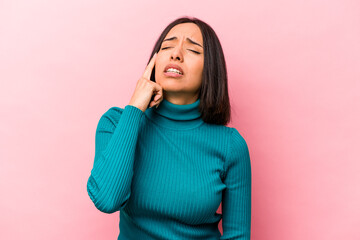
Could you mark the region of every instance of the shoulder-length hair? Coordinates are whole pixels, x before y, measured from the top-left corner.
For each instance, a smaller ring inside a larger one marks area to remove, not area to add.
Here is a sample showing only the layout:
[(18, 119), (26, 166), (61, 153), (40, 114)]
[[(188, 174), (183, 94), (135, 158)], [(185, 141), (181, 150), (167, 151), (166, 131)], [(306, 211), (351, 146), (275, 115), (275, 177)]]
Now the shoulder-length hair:
[[(196, 18), (186, 17), (181, 17), (170, 23), (163, 31), (156, 42), (153, 49), (148, 62), (149, 63), (154, 53), (159, 51), (162, 43), (169, 31), (176, 25), (183, 23), (194, 23), (199, 27), (202, 33), (203, 40), (204, 62), (202, 77), (202, 82), (199, 91), (200, 104), (199, 107), (203, 121), (208, 123), (222, 125), (227, 125), (230, 120), (230, 104), (228, 91), (227, 70), (223, 51), (219, 40), (214, 30), (206, 23)], [(154, 68), (151, 75), (150, 80), (155, 82), (155, 68)]]

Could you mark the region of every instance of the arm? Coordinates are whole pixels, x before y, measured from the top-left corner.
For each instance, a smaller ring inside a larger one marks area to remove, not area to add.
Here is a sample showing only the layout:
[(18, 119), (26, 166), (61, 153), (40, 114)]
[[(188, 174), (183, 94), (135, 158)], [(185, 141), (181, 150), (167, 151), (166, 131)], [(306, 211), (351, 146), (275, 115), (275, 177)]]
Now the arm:
[(250, 240), (251, 214), (251, 165), (248, 147), (244, 139), (235, 128), (232, 128), (232, 136), (227, 159), (224, 166), (225, 175), (223, 180), (227, 188), (223, 190), (222, 207), (222, 212), (223, 218), (222, 222), (223, 230), (223, 235), (219, 238), (222, 240), (228, 239), (237, 240)]
[(123, 208), (129, 199), (131, 191), (131, 185), (133, 174), (133, 165), (136, 146), (141, 119), (144, 113), (143, 111), (136, 107), (128, 104), (124, 109), (114, 107), (109, 109), (100, 119), (96, 130), (95, 143), (95, 156), (92, 170), (87, 182), (87, 191), (90, 198), (95, 205), (97, 209), (105, 213), (113, 213)]

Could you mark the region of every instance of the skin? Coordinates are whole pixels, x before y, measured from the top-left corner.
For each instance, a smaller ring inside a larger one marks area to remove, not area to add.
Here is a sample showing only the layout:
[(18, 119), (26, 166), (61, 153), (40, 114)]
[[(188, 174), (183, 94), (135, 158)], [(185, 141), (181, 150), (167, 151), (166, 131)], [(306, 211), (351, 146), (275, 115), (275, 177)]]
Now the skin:
[[(148, 107), (158, 106), (163, 99), (163, 90), (161, 86), (157, 83), (150, 80), (152, 69), (154, 68), (157, 54), (155, 53), (146, 68), (142, 76), (137, 81), (135, 89), (128, 105), (131, 105), (138, 108), (144, 112), (145, 112)], [(150, 100), (155, 93), (154, 100)]]
[[(177, 37), (177, 39), (168, 41), (163, 41), (160, 49), (156, 56), (155, 67), (155, 81), (162, 87), (163, 93), (163, 98), (172, 103), (180, 105), (190, 104), (196, 101), (198, 97), (199, 89), (201, 85), (204, 61), (203, 42), (202, 34), (200, 29), (195, 23), (182, 23), (173, 27), (166, 36), (164, 40), (173, 37)], [(182, 77), (178, 78), (171, 77), (164, 75), (164, 69), (168, 63), (179, 65), (183, 71)], [(200, 44), (200, 46), (191, 43), (185, 38), (189, 38), (195, 42)], [(194, 52), (195, 50), (198, 54)]]
[[(190, 104), (194, 102), (198, 99), (199, 90), (201, 85), (204, 60), (203, 45), (203, 41), (200, 28), (195, 23), (183, 23), (175, 26), (171, 29), (163, 41), (160, 49), (157, 54), (155, 53), (146, 68), (143, 74), (138, 80), (133, 94), (130, 100), (129, 105), (135, 106), (144, 112), (148, 107), (154, 107), (159, 105), (163, 99), (178, 105)], [(176, 64), (181, 67), (183, 71), (183, 76), (176, 78), (164, 75), (164, 69), (168, 63)], [(155, 82), (150, 80), (151, 73), (155, 66)], [(187, 39), (189, 38), (201, 46), (189, 42)], [(174, 37), (178, 38), (170, 41), (165, 40)], [(152, 95), (155, 95), (153, 100), (151, 100)]]

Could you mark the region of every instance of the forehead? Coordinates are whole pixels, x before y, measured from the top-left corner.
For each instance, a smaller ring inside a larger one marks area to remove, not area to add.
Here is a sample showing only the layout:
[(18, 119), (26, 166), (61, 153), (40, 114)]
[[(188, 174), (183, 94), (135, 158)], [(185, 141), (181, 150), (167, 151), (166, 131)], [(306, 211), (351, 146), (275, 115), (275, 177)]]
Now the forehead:
[(192, 23), (182, 23), (173, 27), (168, 33), (165, 38), (176, 36), (177, 37), (180, 39), (188, 37), (193, 40), (196, 41), (201, 44), (203, 43), (202, 34), (200, 29), (196, 24)]

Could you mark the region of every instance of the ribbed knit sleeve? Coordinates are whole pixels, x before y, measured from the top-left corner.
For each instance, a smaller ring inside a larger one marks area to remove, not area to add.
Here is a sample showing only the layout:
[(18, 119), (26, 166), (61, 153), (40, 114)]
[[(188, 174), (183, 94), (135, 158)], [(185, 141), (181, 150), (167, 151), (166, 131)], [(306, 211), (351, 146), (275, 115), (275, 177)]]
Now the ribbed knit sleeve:
[(95, 156), (92, 170), (87, 182), (87, 191), (89, 196), (95, 205), (97, 209), (105, 213), (112, 213), (121, 209), (126, 205), (131, 193), (131, 185), (133, 174), (133, 168), (134, 158), (141, 119), (144, 113), (141, 109), (131, 105), (126, 105), (124, 109), (114, 107), (109, 109), (100, 119), (96, 130), (95, 143)]
[(222, 211), (223, 219), (222, 219), (223, 235), (219, 238), (222, 240), (228, 239), (237, 240), (250, 240), (251, 214), (251, 168), (249, 152), (247, 144), (244, 139), (235, 128), (232, 128), (232, 139), (229, 148), (229, 152), (224, 166), (225, 174), (224, 184), (225, 182), (227, 188), (223, 191), (222, 206)]

